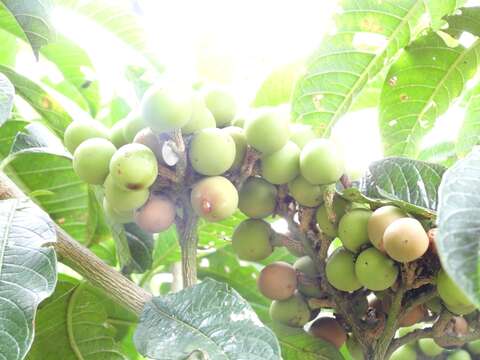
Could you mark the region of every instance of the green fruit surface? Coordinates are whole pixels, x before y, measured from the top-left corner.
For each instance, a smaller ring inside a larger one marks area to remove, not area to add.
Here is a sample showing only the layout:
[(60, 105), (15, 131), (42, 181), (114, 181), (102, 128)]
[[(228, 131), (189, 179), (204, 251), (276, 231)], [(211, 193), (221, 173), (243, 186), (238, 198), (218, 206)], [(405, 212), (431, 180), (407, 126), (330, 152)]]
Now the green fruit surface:
[(370, 241), (375, 247), (381, 251), (384, 251), (383, 242), (383, 235), (387, 227), (394, 221), (407, 216), (402, 210), (395, 206), (388, 205), (379, 208), (374, 211), (368, 222), (368, 234)]
[(274, 213), (276, 205), (276, 200), (278, 191), (276, 187), (265, 180), (257, 177), (249, 177), (244, 183), (239, 192), (239, 209), (246, 215), (251, 218), (259, 219), (264, 218)]
[(353, 360), (365, 360), (362, 348), (356, 339), (350, 336), (347, 340), (346, 345), (349, 352)]
[(428, 356), (433, 357), (440, 355), (444, 350), (444, 349), (437, 344), (436, 344), (434, 340), (430, 338), (426, 338), (422, 339), (419, 339), (418, 344), (418, 345), (420, 349), (423, 353), (424, 354)]
[(369, 243), (368, 231), (367, 228), (369, 219), (372, 213), (371, 211), (359, 208), (358, 209), (354, 209), (344, 215), (340, 220), (338, 227), (338, 235), (342, 242), (345, 248), (353, 252), (358, 252), (362, 246)]
[(158, 135), (154, 134), (150, 128), (145, 128), (138, 132), (133, 141), (133, 143), (141, 144), (148, 147), (154, 154), (158, 162), (163, 165), (166, 165), (162, 153), (162, 149), (166, 141), (160, 139)]
[(128, 143), (127, 139), (125, 137), (125, 127), (127, 120), (128, 119), (122, 119), (113, 125), (111, 129), (110, 128), (110, 133), (109, 137), (111, 142), (118, 148), (122, 147)]
[(125, 212), (134, 209), (141, 207), (145, 204), (149, 197), (149, 193), (148, 189), (133, 190), (127, 190), (123, 188), (119, 187), (113, 179), (111, 175), (108, 175), (104, 185), (105, 197), (108, 202), (117, 213)]
[(293, 266), (297, 271), (301, 273), (305, 280), (306, 281), (299, 281), (298, 286), (299, 292), (306, 296), (311, 297), (321, 297), (322, 293), (318, 280), (318, 273), (316, 269), (315, 265), (312, 259), (308, 256), (302, 256), (296, 260)]
[(270, 308), (269, 313), (272, 320), (288, 326), (295, 327), (303, 327), (310, 319), (310, 310), (307, 304), (301, 295), (297, 293), (297, 294), (286, 300), (276, 300), (272, 302)]
[(417, 359), (417, 355), (415, 349), (409, 346), (404, 345), (396, 350), (392, 355), (389, 360), (415, 360)]
[(300, 157), (300, 170), (303, 177), (312, 184), (317, 184), (321, 185), (334, 183), (339, 180), (345, 170), (343, 159), (336, 145), (331, 141), (327, 139), (313, 139), (303, 147)]
[(442, 268), (437, 275), (437, 290), (440, 297), (445, 304), (452, 309), (455, 313), (467, 311), (473, 306), (470, 301), (460, 288), (447, 274)]
[(245, 157), (247, 150), (247, 143), (245, 133), (243, 129), (238, 127), (233, 126), (229, 126), (222, 129), (225, 132), (231, 136), (235, 144), (235, 158), (233, 163), (229, 170), (235, 170), (240, 169), (244, 162)]
[(67, 149), (73, 154), (77, 147), (84, 141), (88, 139), (95, 138), (100, 138), (109, 139), (109, 132), (107, 128), (102, 124), (96, 121), (90, 120), (92, 121), (74, 121), (68, 125), (64, 133), (64, 144)]
[(89, 184), (96, 185), (100, 185), (104, 183), (106, 178), (109, 173), (109, 167), (110, 161), (116, 151), (115, 146), (108, 140), (101, 138), (92, 138), (81, 143), (74, 152), (73, 161), (73, 167), (77, 175), (84, 181)]
[(472, 360), (472, 358), (470, 354), (465, 350), (461, 349), (462, 350), (457, 350), (451, 353), (447, 356), (446, 360)]
[(234, 231), (232, 238), (232, 245), (235, 252), (240, 259), (251, 261), (259, 261), (265, 259), (273, 252), (273, 248), (270, 242), (272, 231), (270, 224), (262, 220), (254, 219), (248, 219), (239, 224)]
[(299, 162), (300, 150), (296, 144), (292, 142), (287, 142), (287, 144), (281, 149), (271, 154), (263, 156), (261, 160), (261, 168), (262, 176), (268, 181), (273, 184), (281, 185), (282, 184), (286, 184), (296, 178), (299, 173)]
[(316, 136), (311, 126), (302, 124), (292, 124), (290, 127), (290, 135), (291, 133), (290, 140), (293, 142), (301, 149), (309, 142), (314, 139), (316, 138)]
[(216, 124), (215, 119), (210, 111), (207, 107), (202, 96), (199, 94), (195, 94), (193, 101), (192, 114), (187, 124), (182, 127), (182, 133), (186, 135), (192, 134), (202, 129), (207, 128), (215, 128)]
[(245, 132), (247, 141), (251, 146), (265, 155), (271, 154), (279, 150), (286, 145), (289, 138), (288, 119), (285, 114), (275, 109), (270, 109), (272, 110), (265, 111), (255, 117), (248, 120), (245, 125)]
[(236, 105), (234, 97), (228, 92), (224, 90), (220, 89), (215, 89), (208, 92), (205, 96), (205, 102), (207, 107), (213, 115), (217, 125), (219, 128), (227, 126), (231, 123), (235, 116), (236, 112)]
[(126, 119), (123, 129), (123, 136), (127, 143), (131, 143), (134, 139), (138, 132), (147, 127), (143, 119), (140, 114), (136, 112), (131, 112)]
[(339, 290), (349, 292), (357, 290), (362, 287), (362, 286), (357, 277), (355, 271), (354, 254), (343, 248), (337, 248), (330, 256), (327, 260), (325, 269), (328, 282), (334, 287)]
[(124, 224), (128, 223), (133, 222), (134, 218), (134, 211), (133, 209), (125, 211), (119, 211), (113, 208), (106, 198), (104, 198), (103, 201), (103, 207), (105, 214), (110, 221), (114, 223), (120, 224)]
[(472, 354), (479, 355), (480, 355), (480, 340), (476, 340), (467, 344), (467, 346), (469, 350)]
[(328, 236), (333, 237), (337, 237), (338, 223), (343, 216), (344, 216), (349, 203), (345, 200), (339, 196), (335, 196), (333, 202), (333, 209), (336, 215), (336, 223), (332, 224), (328, 218), (327, 211), (325, 205), (319, 207), (316, 213), (316, 217), (317, 223), (322, 232)]
[(307, 180), (300, 175), (290, 182), (289, 181), (288, 187), (289, 191), (292, 196), (300, 205), (308, 207), (316, 207), (320, 205), (323, 201), (323, 187), (318, 185), (314, 185), (310, 184)]
[(361, 252), (357, 258), (355, 264), (355, 272), (360, 283), (369, 290), (378, 291), (384, 290), (392, 286), (396, 281), (398, 274), (398, 269), (393, 260), (392, 260), (383, 254), (377, 249), (372, 247)]

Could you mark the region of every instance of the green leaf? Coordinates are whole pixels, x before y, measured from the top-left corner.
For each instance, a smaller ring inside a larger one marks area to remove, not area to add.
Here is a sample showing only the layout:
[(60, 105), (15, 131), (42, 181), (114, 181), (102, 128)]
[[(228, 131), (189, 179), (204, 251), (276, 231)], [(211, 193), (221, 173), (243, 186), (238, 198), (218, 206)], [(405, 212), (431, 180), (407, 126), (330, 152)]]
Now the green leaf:
[(29, 201), (12, 199), (0, 201), (0, 322), (1, 326), (0, 347), (0, 357), (4, 359), (18, 360), (23, 359), (31, 346), (34, 335), (33, 321), (38, 304), (53, 292), (56, 281), (56, 258), (54, 250), (50, 245), (56, 241), (56, 231), (53, 223), (45, 212)]
[[(11, 32), (15, 35), (27, 40), (30, 44), (37, 59), (39, 50), (43, 46), (54, 40), (55, 34), (53, 27), (50, 22), (50, 14), (53, 4), (51, 0), (27, 0), (23, 1), (13, 0), (0, 0), (0, 27)], [(14, 18), (16, 23), (12, 22)]]
[[(17, 53), (18, 49), (17, 38), (11, 34), (1, 29), (0, 25), (0, 44), (2, 44), (2, 50), (0, 53), (0, 64), (13, 67), (15, 66)], [(0, 11), (1, 14), (1, 8)], [(1, 24), (1, 19), (0, 22)]]
[(480, 274), (479, 269), (480, 257), (478, 235), (478, 230), (480, 226), (480, 199), (478, 195), (480, 188), (480, 149), (475, 148), (467, 157), (459, 161), (445, 173), (439, 192), (438, 227), (438, 233), (436, 239), (436, 243), (442, 266), (452, 279), (456, 282), (475, 305), (480, 307)]
[(115, 360), (119, 359), (126, 360), (125, 356), (121, 353), (114, 339), (116, 330), (108, 321), (109, 315), (106, 308), (109, 303), (105, 303), (105, 299), (101, 297), (88, 286), (72, 279), (68, 281), (59, 281), (54, 295), (44, 302), (40, 308), (36, 321), (37, 334), (31, 351), (28, 356), (27, 360), (37, 360), (80, 359), (89, 360), (104, 359)]
[(435, 144), (431, 146), (421, 150), (419, 154), (418, 159), (423, 161), (437, 163), (442, 165), (446, 167), (449, 167), (454, 164), (457, 160), (455, 149), (456, 145), (454, 142), (440, 142), (442, 143)]
[(134, 272), (137, 273), (143, 273), (152, 267), (153, 238), (154, 236), (140, 229), (136, 224), (132, 223), (124, 225), (125, 232), (132, 261), (127, 266), (122, 269), (123, 272), (129, 274)]
[(478, 40), (468, 48), (458, 45), (454, 47), (447, 46), (442, 38), (437, 33), (430, 33), (419, 38), (407, 47), (404, 52), (391, 68), (387, 76), (382, 92), (380, 104), (380, 128), (383, 139), (386, 155), (401, 155), (414, 157), (418, 155), (420, 142), (428, 131), (432, 129), (436, 119), (447, 110), (451, 102), (461, 94), (467, 81), (475, 74), (478, 63), (477, 59), (479, 55), (480, 41)]
[(7, 67), (0, 65), (0, 72), (7, 76), (14, 86), (17, 93), (19, 95), (33, 107), (42, 117), (44, 121), (59, 137), (63, 138), (63, 133), (72, 120), (70, 116), (56, 100), (50, 95), (39, 85), (33, 82), (27, 78), (17, 73), (13, 70)]
[(464, 120), (459, 132), (455, 149), (458, 156), (463, 157), (467, 155), (472, 150), (475, 145), (479, 144), (480, 130), (480, 84), (477, 84), (471, 94), (469, 101), (468, 101)]
[(13, 105), (13, 101), (15, 93), (14, 87), (8, 78), (0, 72), (0, 127), (10, 118)]
[(425, 3), (430, 15), (433, 29), (437, 30), (443, 25), (444, 21), (441, 21), (443, 17), (448, 14), (452, 14), (454, 11), (465, 3), (465, 0), (444, 0), (440, 1), (434, 0), (426, 0)]
[[(365, 1), (345, 0), (341, 2), (343, 10), (336, 19), (337, 31), (335, 35), (326, 37), (323, 41), (319, 50), (315, 53), (307, 66), (306, 74), (298, 82), (293, 97), (292, 111), (294, 119), (310, 124), (317, 128), (322, 135), (328, 134), (335, 123), (349, 108), (356, 96), (368, 82), (372, 78), (396, 55), (398, 51), (408, 44), (411, 38), (411, 29), (416, 26), (424, 10), (423, 0), (387, 0), (381, 1), (369, 0)], [(374, 47), (362, 44), (362, 39), (371, 44), (372, 37), (379, 40), (378, 46)]]
[(24, 120), (18, 119), (10, 119), (0, 127), (0, 169), (1, 167), (1, 163), (10, 153), (11, 148), (15, 138), (18, 132), (22, 130), (25, 126), (29, 124), (29, 122)]
[(205, 279), (202, 283), (173, 294), (162, 297), (157, 297), (145, 305), (134, 339), (137, 348), (144, 356), (154, 359), (184, 359), (193, 352), (199, 350), (208, 354), (209, 358), (218, 360), (225, 359), (280, 359), (280, 350), (278, 342), (271, 330), (263, 326), (247, 301), (241, 298), (239, 294), (228, 286), (210, 279)]
[(480, 7), (470, 7), (466, 8), (461, 8), (456, 15), (447, 16), (445, 19), (448, 24), (448, 28), (444, 30), (453, 36), (458, 37), (465, 31), (470, 33), (476, 36), (480, 36), (480, 23), (478, 19), (480, 18)]

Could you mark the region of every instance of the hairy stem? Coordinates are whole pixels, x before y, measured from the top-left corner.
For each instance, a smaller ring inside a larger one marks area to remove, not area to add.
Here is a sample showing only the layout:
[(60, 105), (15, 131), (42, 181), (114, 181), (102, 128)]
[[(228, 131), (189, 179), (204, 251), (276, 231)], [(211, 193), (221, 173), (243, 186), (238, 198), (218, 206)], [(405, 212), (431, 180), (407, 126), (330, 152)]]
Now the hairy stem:
[(182, 255), (182, 268), (183, 284), (185, 288), (195, 285), (197, 282), (197, 271), (196, 264), (198, 239), (197, 232), (197, 228), (198, 218), (191, 207), (190, 203), (185, 199), (183, 210), (183, 219), (177, 221), (177, 231), (179, 238)]

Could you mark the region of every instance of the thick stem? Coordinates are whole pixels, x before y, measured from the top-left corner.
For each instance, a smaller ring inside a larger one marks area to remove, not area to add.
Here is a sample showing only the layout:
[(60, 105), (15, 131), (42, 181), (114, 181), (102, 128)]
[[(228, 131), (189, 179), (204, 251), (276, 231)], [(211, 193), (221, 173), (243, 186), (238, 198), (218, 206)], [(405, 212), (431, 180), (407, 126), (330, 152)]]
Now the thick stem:
[(183, 219), (177, 222), (177, 231), (179, 238), (182, 254), (182, 264), (183, 284), (185, 288), (195, 285), (197, 282), (197, 271), (196, 264), (198, 239), (197, 232), (197, 228), (198, 218), (191, 207), (189, 202), (184, 201)]
[[(139, 315), (142, 311), (144, 304), (152, 299), (152, 295), (129, 280), (114, 269), (107, 265), (99, 258), (89, 250), (70, 237), (65, 231), (56, 225), (57, 237), (57, 241), (54, 245), (55, 250), (62, 259), (62, 261), (76, 271), (95, 286), (104, 290), (107, 295), (120, 304)], [(23, 199), (28, 197), (0, 170), (0, 199), (17, 198)]]

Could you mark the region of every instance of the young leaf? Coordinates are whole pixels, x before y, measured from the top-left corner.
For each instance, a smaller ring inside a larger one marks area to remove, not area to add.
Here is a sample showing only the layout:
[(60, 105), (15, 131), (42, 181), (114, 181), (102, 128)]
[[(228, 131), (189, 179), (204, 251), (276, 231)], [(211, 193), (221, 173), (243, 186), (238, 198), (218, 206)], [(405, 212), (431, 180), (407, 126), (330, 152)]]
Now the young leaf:
[(480, 308), (480, 278), (479, 269), (480, 259), (478, 233), (480, 226), (480, 199), (478, 195), (480, 188), (480, 148), (475, 148), (467, 157), (459, 161), (445, 173), (439, 191), (438, 230), (436, 244), (443, 268), (460, 287), (475, 305)]
[(0, 322), (1, 326), (0, 347), (0, 358), (5, 359), (20, 360), (24, 358), (32, 343), (34, 335), (33, 323), (38, 304), (53, 293), (56, 281), (56, 257), (53, 248), (49, 245), (56, 241), (56, 233), (54, 225), (46, 213), (29, 201), (12, 199), (0, 201)]
[(14, 87), (8, 78), (0, 72), (0, 126), (2, 126), (10, 117), (13, 106), (13, 102), (15, 91)]
[[(342, 2), (343, 11), (337, 18), (337, 33), (326, 38), (307, 66), (306, 74), (298, 82), (293, 97), (292, 113), (295, 119), (315, 126), (321, 134), (328, 134), (334, 124), (349, 108), (356, 95), (360, 92), (370, 79), (380, 71), (384, 65), (388, 63), (397, 52), (408, 44), (411, 38), (411, 29), (415, 27), (424, 10), (423, 0), (406, 0), (364, 1), (346, 0)], [(367, 46), (372, 38), (380, 40), (378, 46), (374, 48)]]
[(475, 41), (468, 49), (461, 45), (454, 47), (449, 47), (437, 33), (430, 33), (419, 38), (407, 47), (405, 51), (391, 68), (387, 76), (382, 92), (380, 104), (380, 128), (383, 139), (386, 155), (402, 155), (414, 157), (418, 155), (420, 142), (425, 134), (432, 129), (436, 119), (447, 110), (451, 102), (460, 95), (464, 88), (466, 81), (474, 76), (478, 64), (477, 59), (479, 55), (480, 41)]
[(202, 283), (173, 294), (162, 297), (157, 297), (146, 304), (134, 337), (135, 344), (142, 355), (154, 359), (184, 359), (193, 352), (200, 351), (207, 354), (210, 359), (235, 359), (280, 360), (280, 350), (278, 342), (273, 333), (260, 322), (248, 302), (241, 298), (239, 294), (228, 286), (210, 279), (205, 279)]

